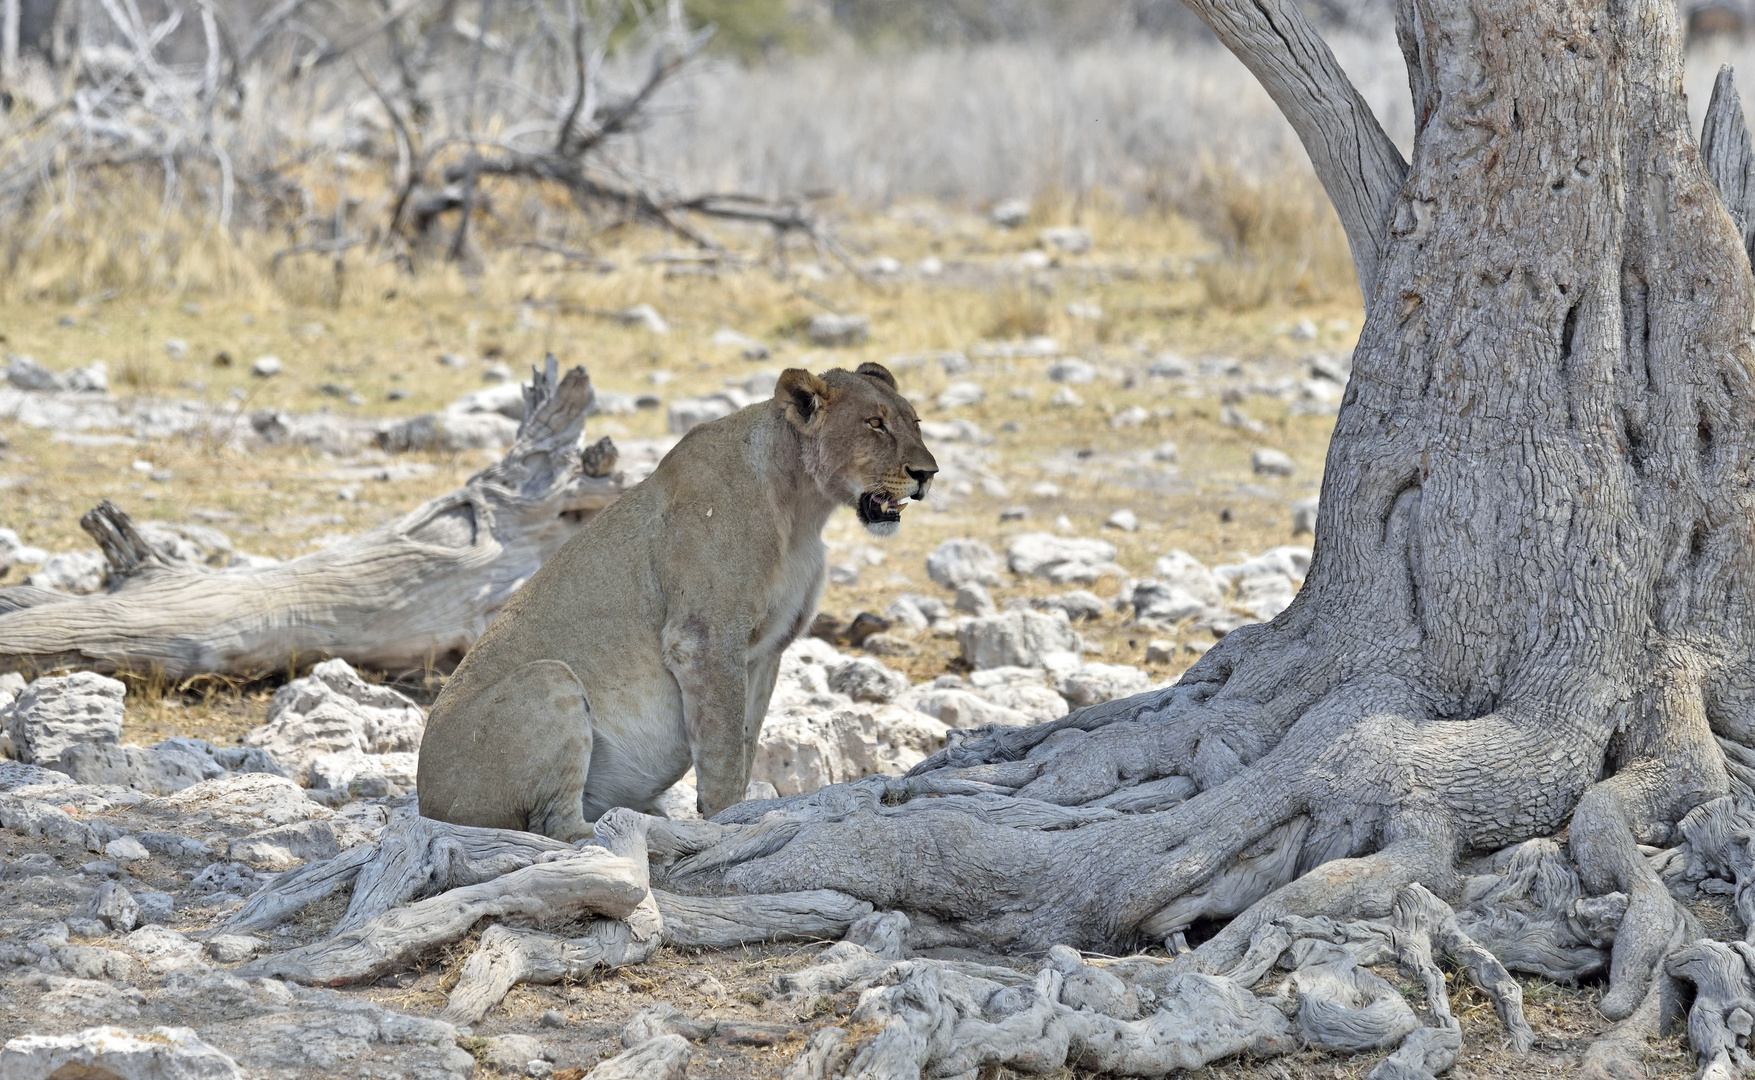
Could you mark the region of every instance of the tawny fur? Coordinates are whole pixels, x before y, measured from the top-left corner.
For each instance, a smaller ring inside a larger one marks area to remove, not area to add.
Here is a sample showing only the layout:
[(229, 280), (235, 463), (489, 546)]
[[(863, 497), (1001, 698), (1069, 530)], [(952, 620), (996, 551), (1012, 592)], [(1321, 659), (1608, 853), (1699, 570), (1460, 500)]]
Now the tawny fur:
[(432, 707), (418, 763), (419, 804), (422, 815), (457, 824), (529, 830), (569, 841), (590, 834), (592, 821), (613, 806), (652, 811), (657, 797), (694, 765), (701, 813), (709, 816), (742, 799), (782, 651), (811, 623), (826, 570), (820, 531), (835, 507), (852, 506), (871, 532), (893, 533), (902, 500), (922, 498), (937, 464), (922, 442), (917, 417), (884, 368), (866, 363), (855, 372), (787, 370), (780, 378), (774, 398), (690, 431), (647, 479), (589, 522), (510, 601), (465, 658)]

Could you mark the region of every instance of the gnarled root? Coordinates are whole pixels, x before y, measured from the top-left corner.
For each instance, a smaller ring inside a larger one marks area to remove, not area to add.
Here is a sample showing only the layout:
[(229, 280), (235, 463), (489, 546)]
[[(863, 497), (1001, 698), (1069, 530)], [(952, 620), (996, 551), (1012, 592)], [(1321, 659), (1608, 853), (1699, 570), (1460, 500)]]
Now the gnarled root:
[(1736, 1080), (1755, 1068), (1755, 1044), (1755, 948), (1743, 942), (1696, 941), (1670, 954), (1665, 966), (1669, 975), (1694, 985), (1695, 997), (1688, 1018), (1689, 1039), (1700, 1058), (1700, 1080)]
[[(928, 959), (890, 963), (850, 940), (836, 945), (811, 967), (782, 977), (777, 990), (789, 997), (865, 988), (852, 1020), (879, 1032), (851, 1046), (842, 1028), (818, 1034), (787, 1075), (798, 1080), (906, 1075), (971, 1076), (984, 1067), (1003, 1065), (1029, 1073), (1069, 1066), (1122, 1075), (1159, 1076), (1243, 1052), (1265, 1058), (1289, 1051), (1298, 1038), (1345, 1052), (1402, 1044), (1378, 1072), (1379, 1080), (1426, 1080), (1453, 1065), (1461, 1040), (1436, 956), (1451, 956), (1493, 1000), (1520, 1052), (1531, 1043), (1517, 985), (1493, 957), (1461, 931), (1450, 907), (1416, 884), (1399, 892), (1389, 921), (1338, 923), (1330, 919), (1289, 916), (1259, 928), (1245, 968), (1221, 977), (1142, 957), (1093, 965), (1065, 946), (1050, 948), (1047, 962), (1030, 984), (990, 970)], [(1361, 966), (1396, 960), (1425, 987), (1434, 1021), (1425, 1026), (1394, 987)], [(1247, 989), (1283, 957), (1295, 968), (1287, 986), (1272, 998), (1259, 999)], [(1284, 1013), (1295, 1012), (1296, 1030)]]

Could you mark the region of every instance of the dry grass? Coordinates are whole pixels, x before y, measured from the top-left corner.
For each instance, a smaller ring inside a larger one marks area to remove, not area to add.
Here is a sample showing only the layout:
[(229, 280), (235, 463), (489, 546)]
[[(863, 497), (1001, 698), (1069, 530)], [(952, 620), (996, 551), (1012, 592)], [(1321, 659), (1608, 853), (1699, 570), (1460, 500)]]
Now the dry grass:
[[(1318, 343), (1293, 343), (1281, 331), (1300, 319), (1357, 328), (1357, 293), (1275, 293), (1254, 309), (1218, 308), (1196, 266), (1216, 252), (1190, 220), (1167, 212), (1132, 215), (1090, 198), (1038, 209), (1038, 224), (1080, 223), (1094, 234), (1095, 250), (1038, 273), (1020, 269), (1019, 256), (1034, 246), (1034, 226), (1009, 233), (944, 209), (849, 218), (842, 231), (859, 253), (892, 255), (911, 267), (930, 253), (946, 263), (945, 273), (868, 287), (830, 265), (827, 279), (777, 278), (760, 268), (681, 278), (642, 258), (669, 246), (662, 235), (624, 230), (599, 248), (618, 268), (612, 274), (569, 272), (560, 258), (516, 249), (495, 253), (479, 277), (443, 269), (414, 276), (350, 252), (343, 291), (329, 298), (247, 277), (230, 293), (147, 280), (118, 280), (112, 294), (66, 303), (70, 288), (0, 294), (5, 347), (60, 368), (106, 359), (120, 393), (392, 417), (434, 410), (479, 386), (491, 362), (523, 370), (547, 351), (588, 367), (601, 388), (648, 392), (660, 372), (666, 399), (711, 391), (762, 366), (842, 366), (1044, 332), (1100, 365), (1136, 368), (1158, 351), (1291, 358), (1311, 348), (1346, 349), (1355, 330), (1327, 331)], [(1107, 531), (1131, 572), (1145, 574), (1156, 554), (1177, 546), (1215, 563), (1291, 540), (1286, 500), (1314, 492), (1330, 422), (1258, 409), (1269, 431), (1259, 436), (1220, 426), (1216, 399), (1183, 400), (1163, 381), (1082, 385), (1083, 407), (1052, 408), (1044, 361), (1007, 361), (983, 370), (993, 391), (985, 403), (957, 412), (987, 429), (1012, 491), (1002, 498), (976, 492), (946, 513), (912, 510), (899, 538), (875, 546), (889, 557), (854, 586), (829, 589), (828, 611), (881, 610), (897, 591), (929, 591), (921, 560), (943, 537), (972, 533), (1000, 545), (1006, 533), (1050, 526), (1060, 514), (1089, 536), (1117, 506), (1131, 506), (1146, 524), (1134, 535)], [(77, 517), (102, 497), (148, 519), (205, 521), (230, 533), (239, 549), (284, 558), (310, 551), (327, 536), (360, 532), (455, 486), (494, 455), (404, 455), (432, 471), (395, 484), (349, 482), (339, 470), (356, 463), (293, 447), (239, 451), (205, 438), (116, 446), (73, 445), (52, 432), (9, 426), (0, 471), (0, 521), (49, 550), (87, 547)], [(1180, 472), (1155, 491), (1111, 484), (1067, 483), (1058, 499), (1031, 498), (1029, 484), (1055, 477), (1055, 454), (1123, 455), (1166, 440), (1182, 446)], [(215, 733), (233, 733), (259, 704), (258, 689), (194, 687), (141, 699), (172, 702), (141, 711), (141, 735), (212, 723)], [(872, 317), (871, 343), (828, 353), (808, 347), (797, 330), (820, 307), (816, 298)], [(1112, 615), (1089, 633), (1109, 661), (1143, 663), (1144, 639)], [(950, 380), (935, 363), (900, 370), (902, 385), (928, 419), (944, 416), (929, 404)], [(774, 360), (753, 365), (706, 342), (724, 324), (771, 342)], [(1248, 455), (1259, 444), (1285, 448), (1301, 466), (1297, 481), (1250, 477)], [(662, 435), (663, 415), (645, 412), (589, 421), (589, 432), (623, 438)], [(83, 247), (38, 248), (38, 280), (79, 281)], [(639, 303), (652, 303), (673, 327), (661, 337), (600, 316)], [(279, 282), (316, 282), (331, 273), (328, 257), (283, 260)], [(945, 671), (953, 644), (929, 641), (907, 667), (917, 677)], [(1107, 417), (1136, 404), (1160, 415), (1139, 428), (1112, 430)], [(835, 518), (828, 539), (849, 549), (869, 542), (849, 518)], [(286, 372), (266, 381), (248, 373), (252, 358), (277, 354)], [(1020, 502), (1034, 509), (1029, 522), (998, 528), (998, 510)], [(131, 467), (144, 459), (173, 476), (160, 484)], [(1072, 301), (1101, 307), (1097, 323), (1067, 313)], [(353, 406), (324, 389), (338, 384), (365, 401)], [(437, 362), (447, 351), (467, 358), (461, 371)], [(165, 352), (171, 338), (186, 343), (185, 359)], [(1024, 582), (1016, 595), (1060, 591)], [(202, 263), (201, 248), (183, 248), (186, 261)], [(1168, 678), (1188, 657), (1153, 673)], [(193, 270), (178, 281), (214, 280)]]

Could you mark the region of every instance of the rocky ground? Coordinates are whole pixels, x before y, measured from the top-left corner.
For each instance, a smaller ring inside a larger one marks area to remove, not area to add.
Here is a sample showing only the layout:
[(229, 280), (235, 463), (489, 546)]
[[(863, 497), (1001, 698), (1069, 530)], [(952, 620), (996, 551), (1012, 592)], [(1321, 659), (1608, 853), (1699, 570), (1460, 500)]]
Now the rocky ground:
[[(831, 263), (794, 263), (782, 278), (734, 258), (705, 261), (642, 248), (613, 253), (617, 270), (563, 277), (542, 266), (452, 291), (387, 277), (359, 304), (115, 303), (100, 294), (65, 305), (0, 306), (7, 357), (0, 398), (0, 586), (26, 583), (78, 593), (105, 588), (105, 565), (75, 522), (100, 497), (123, 504), (163, 551), (222, 570), (293, 557), (406, 511), (497, 458), (522, 409), (513, 374), (548, 349), (590, 368), (600, 396), (585, 442), (611, 437), (635, 480), (690, 426), (767, 397), (781, 368), (885, 363), (895, 371), (943, 468), (931, 500), (908, 511), (896, 539), (875, 541), (842, 514), (826, 530), (831, 566), (820, 619), (786, 657), (757, 758), (752, 795), (793, 795), (874, 774), (897, 774), (976, 725), (1033, 723), (1171, 681), (1221, 635), (1282, 610), (1302, 581), (1328, 429), (1345, 385), (1357, 303), (1328, 300), (1232, 315), (1212, 307), (1186, 227), (1092, 214), (1086, 228), (1008, 226), (937, 212), (870, 223), (849, 235), (870, 286)], [(688, 1076), (779, 1077), (826, 1026), (858, 1027), (859, 980), (809, 992), (840, 955), (808, 941), (705, 951), (667, 944), (644, 963), (549, 985), (519, 985), (484, 1019), (462, 1028), (439, 1018), (476, 934), (364, 986), (329, 991), (238, 973), (242, 964), (327, 936), (347, 902), (331, 896), (271, 930), (227, 922), (278, 877), (370, 845), (412, 808), (413, 756), (442, 671), (359, 672), (332, 660), (262, 680), (116, 681), (85, 672), (0, 686), (0, 1033), (3, 1076), (74, 1075), (99, 1050), (119, 1075), (275, 1076), (666, 1075), (686, 1055)], [(1448, 973), (1465, 1047), (1457, 1075), (1572, 1076), (1581, 1049), (1606, 1026), (1593, 1007), (1601, 988), (1522, 980), (1535, 1049), (1513, 1054), (1489, 1002)], [(1264, 1079), (1366, 1076), (1385, 1056), (1303, 1047), (1267, 1062), (1235, 1057), (1202, 1073)], [(1667, 874), (1707, 923), (1732, 928), (1721, 879), (1671, 858)], [(1008, 987), (1036, 979), (1044, 958), (945, 955)], [(1653, 1045), (1649, 1073), (1680, 1078), (1692, 1069), (1682, 1042)], [(673, 817), (693, 812), (686, 778), (664, 801)], [(1390, 964), (1373, 968), (1413, 1002), (1420, 991)], [(856, 942), (880, 958), (898, 955), (868, 926)], [(1099, 812), (1128, 812), (1126, 789)]]

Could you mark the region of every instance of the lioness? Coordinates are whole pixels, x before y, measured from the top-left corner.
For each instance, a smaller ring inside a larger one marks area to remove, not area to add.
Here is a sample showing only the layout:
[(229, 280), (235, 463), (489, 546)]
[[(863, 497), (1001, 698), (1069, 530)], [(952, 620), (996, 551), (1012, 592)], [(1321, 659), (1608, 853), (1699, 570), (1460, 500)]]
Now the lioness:
[(917, 417), (885, 367), (865, 362), (855, 372), (786, 370), (771, 399), (691, 430), (647, 478), (586, 524), (516, 594), (466, 656), (432, 707), (418, 762), (418, 800), (422, 815), (451, 823), (525, 830), (571, 841), (591, 834), (593, 820), (616, 805), (645, 811), (694, 764), (700, 812), (708, 817), (742, 799), (782, 652), (809, 625), (826, 572), (821, 530), (836, 506), (851, 506), (869, 532), (893, 535), (905, 499), (922, 499), (938, 466), (922, 440)]

